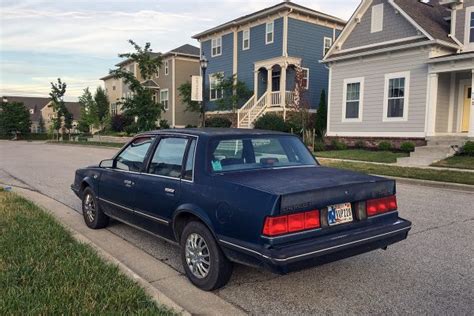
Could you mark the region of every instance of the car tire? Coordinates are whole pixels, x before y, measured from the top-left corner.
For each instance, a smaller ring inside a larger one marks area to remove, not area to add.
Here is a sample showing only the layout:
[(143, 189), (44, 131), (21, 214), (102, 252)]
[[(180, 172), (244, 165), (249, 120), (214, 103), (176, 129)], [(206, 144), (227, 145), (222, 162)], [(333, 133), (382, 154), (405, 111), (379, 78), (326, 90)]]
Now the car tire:
[(192, 283), (199, 288), (206, 291), (210, 291), (218, 289), (226, 285), (231, 277), (233, 267), (232, 263), (225, 256), (208, 228), (200, 222), (196, 221), (191, 221), (185, 227), (182, 233), (180, 241), (183, 267), (187, 276)]
[(82, 209), (84, 220), (87, 226), (92, 229), (100, 229), (104, 228), (108, 225), (109, 221), (109, 217), (101, 210), (94, 193), (91, 188), (87, 188), (83, 191), (82, 198)]

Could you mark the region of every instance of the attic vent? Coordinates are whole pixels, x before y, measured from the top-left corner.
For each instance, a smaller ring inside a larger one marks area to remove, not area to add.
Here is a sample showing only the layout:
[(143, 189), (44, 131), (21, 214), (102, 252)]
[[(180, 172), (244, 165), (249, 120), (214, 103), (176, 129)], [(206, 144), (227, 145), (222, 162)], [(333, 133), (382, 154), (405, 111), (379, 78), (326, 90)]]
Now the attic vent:
[(375, 4), (372, 8), (371, 23), (371, 33), (379, 32), (383, 30), (383, 23), (384, 3), (376, 5)]

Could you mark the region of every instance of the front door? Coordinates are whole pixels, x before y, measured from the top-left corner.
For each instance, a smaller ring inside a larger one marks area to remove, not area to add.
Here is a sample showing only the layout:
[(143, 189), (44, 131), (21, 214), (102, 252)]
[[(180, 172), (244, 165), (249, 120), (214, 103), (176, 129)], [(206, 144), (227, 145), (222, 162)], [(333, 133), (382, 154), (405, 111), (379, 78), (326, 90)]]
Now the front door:
[(461, 131), (464, 132), (469, 132), (470, 118), (470, 114), (472, 98), (472, 87), (466, 86), (464, 90), (463, 105), (463, 111), (462, 122)]

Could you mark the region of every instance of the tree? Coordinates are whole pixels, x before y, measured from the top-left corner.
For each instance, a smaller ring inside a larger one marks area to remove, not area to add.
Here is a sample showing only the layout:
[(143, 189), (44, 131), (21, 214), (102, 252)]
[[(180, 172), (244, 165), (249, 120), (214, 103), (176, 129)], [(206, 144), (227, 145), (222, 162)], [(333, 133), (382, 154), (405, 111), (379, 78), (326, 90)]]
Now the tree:
[(96, 122), (98, 123), (100, 129), (102, 130), (104, 127), (104, 123), (109, 113), (109, 106), (110, 106), (107, 94), (103, 88), (99, 86), (96, 90), (94, 97), (95, 105), (95, 112), (94, 114), (96, 118)]
[[(133, 73), (121, 68), (110, 71), (110, 73), (116, 79), (122, 79), (132, 92), (132, 96), (123, 100), (122, 105), (124, 115), (135, 120), (136, 123), (129, 130), (133, 129), (137, 131), (144, 131), (156, 128), (156, 123), (165, 107), (161, 103), (157, 103), (153, 98), (154, 92), (142, 86), (140, 82)], [(162, 62), (162, 58), (161, 54), (152, 54), (150, 47), (150, 43), (146, 43), (144, 48), (140, 47), (133, 40), (128, 40), (137, 52), (124, 54), (120, 54), (119, 57), (128, 59), (133, 63), (137, 64), (143, 80), (148, 80), (157, 75)]]
[(91, 126), (96, 126), (99, 124), (96, 118), (95, 113), (97, 112), (96, 107), (96, 103), (88, 87), (83, 92), (83, 93), (79, 98), (79, 102), (81, 109), (81, 117), (78, 123), (78, 127), (81, 132), (89, 132)]
[(42, 115), (40, 115), (38, 125), (38, 132), (41, 133), (45, 133), (46, 131), (45, 123), (43, 118)]
[(0, 111), (0, 134), (5, 135), (14, 134), (26, 134), (30, 133), (31, 124), (30, 115), (28, 110), (23, 103), (15, 102), (3, 102)]
[(249, 90), (244, 82), (238, 80), (234, 75), (230, 77), (224, 78), (222, 77), (218, 78), (218, 82), (216, 89), (222, 91), (222, 98), (215, 101), (216, 104), (219, 110), (229, 110), (236, 111), (238, 107), (242, 105), (249, 100), (252, 95), (252, 91)]
[(316, 114), (315, 125), (316, 133), (319, 138), (323, 138), (325, 135), (327, 128), (327, 111), (326, 98), (326, 94), (325, 90), (322, 90), (320, 98), (319, 106), (318, 110)]
[(71, 129), (73, 128), (73, 114), (71, 113), (67, 110), (64, 114), (64, 128), (68, 130), (69, 138), (70, 138)]
[(182, 85), (178, 87), (178, 91), (182, 101), (186, 106), (185, 111), (193, 112), (196, 113), (200, 113), (201, 109), (200, 104), (200, 102), (196, 101), (192, 101), (191, 94), (192, 96), (192, 86), (190, 82), (189, 81), (182, 84)]
[(50, 97), (51, 101), (50, 107), (52, 107), (54, 112), (57, 114), (55, 118), (53, 118), (53, 127), (55, 131), (59, 134), (60, 129), (63, 127), (63, 118), (70, 115), (69, 111), (66, 107), (64, 100), (64, 96), (66, 92), (67, 84), (62, 82), (60, 78), (58, 78), (56, 83), (51, 82), (51, 88)]
[(301, 131), (297, 131), (303, 135), (304, 135), (309, 119), (309, 103), (307, 99), (307, 91), (304, 72), (303, 68), (299, 67), (296, 67), (295, 72), (295, 81), (294, 98), (293, 102), (288, 106), (294, 109), (298, 116), (298, 121), (296, 125), (301, 126)]

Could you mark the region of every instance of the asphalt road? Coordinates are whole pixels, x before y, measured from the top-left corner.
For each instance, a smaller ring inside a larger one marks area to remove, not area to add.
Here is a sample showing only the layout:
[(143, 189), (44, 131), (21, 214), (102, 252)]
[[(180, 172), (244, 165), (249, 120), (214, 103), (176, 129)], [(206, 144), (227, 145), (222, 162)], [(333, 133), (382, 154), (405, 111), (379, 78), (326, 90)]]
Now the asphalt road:
[[(408, 239), (391, 247), (386, 251), (381, 250), (284, 276), (277, 276), (267, 272), (236, 265), (232, 279), (228, 286), (215, 293), (222, 298), (253, 314), (430, 314), (471, 315), (474, 308), (474, 193), (419, 186), (399, 184), (398, 189), (398, 199), (401, 216), (414, 222)], [(69, 189), (76, 168), (93, 164), (112, 156), (116, 150), (112, 149), (0, 141), (0, 182), (33, 188), (79, 211), (80, 202)], [(119, 223), (114, 223), (107, 229), (131, 242), (177, 270), (182, 271), (177, 247)]]

